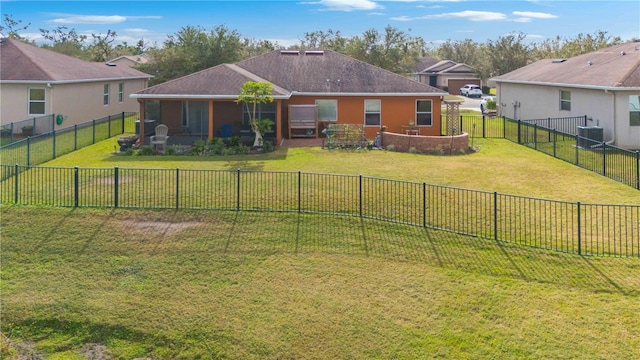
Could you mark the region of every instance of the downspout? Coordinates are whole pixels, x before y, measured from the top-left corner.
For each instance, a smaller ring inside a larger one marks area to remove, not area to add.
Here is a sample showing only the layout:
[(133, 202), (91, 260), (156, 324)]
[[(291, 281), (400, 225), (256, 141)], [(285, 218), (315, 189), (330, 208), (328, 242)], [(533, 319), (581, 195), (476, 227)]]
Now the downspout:
[(604, 89), (605, 93), (611, 95), (612, 101), (612, 107), (611, 112), (612, 118), (612, 122), (613, 128), (612, 126), (613, 134), (613, 140), (612, 140), (608, 142), (604, 142), (608, 145), (611, 145), (617, 142), (616, 121), (616, 98), (615, 93), (612, 92), (607, 89)]

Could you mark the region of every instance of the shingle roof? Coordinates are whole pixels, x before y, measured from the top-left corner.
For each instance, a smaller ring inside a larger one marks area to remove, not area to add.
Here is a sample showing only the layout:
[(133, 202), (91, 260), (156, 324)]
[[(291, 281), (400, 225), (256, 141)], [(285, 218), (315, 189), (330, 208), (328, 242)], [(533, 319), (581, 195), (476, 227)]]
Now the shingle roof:
[(0, 79), (4, 82), (11, 81), (71, 82), (110, 79), (150, 78), (152, 76), (126, 66), (109, 66), (104, 63), (89, 62), (11, 39), (1, 39), (0, 44)]
[(493, 79), (498, 82), (529, 83), (571, 85), (585, 87), (622, 88), (627, 87), (636, 88), (640, 87), (640, 43), (636, 42), (624, 43), (567, 59), (547, 59), (538, 61)]
[(141, 95), (170, 95), (237, 96), (245, 81), (267, 81), (274, 85), (274, 96), (287, 96), (292, 93), (363, 94), (445, 94), (442, 90), (408, 79), (402, 76), (333, 51), (275, 51), (239, 62), (233, 65), (220, 65), (145, 89), (136, 94)]

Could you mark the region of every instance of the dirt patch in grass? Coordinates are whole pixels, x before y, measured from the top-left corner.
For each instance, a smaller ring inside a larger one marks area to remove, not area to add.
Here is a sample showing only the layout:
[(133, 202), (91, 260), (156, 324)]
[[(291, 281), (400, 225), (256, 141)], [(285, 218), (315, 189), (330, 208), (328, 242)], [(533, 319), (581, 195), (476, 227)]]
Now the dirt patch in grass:
[(189, 221), (190, 222), (174, 222), (162, 221), (142, 220), (132, 219), (130, 220), (123, 220), (119, 222), (120, 225), (133, 235), (154, 233), (152, 234), (161, 234), (164, 236), (171, 236), (179, 234), (184, 231), (191, 228), (197, 227), (202, 225), (202, 223)]

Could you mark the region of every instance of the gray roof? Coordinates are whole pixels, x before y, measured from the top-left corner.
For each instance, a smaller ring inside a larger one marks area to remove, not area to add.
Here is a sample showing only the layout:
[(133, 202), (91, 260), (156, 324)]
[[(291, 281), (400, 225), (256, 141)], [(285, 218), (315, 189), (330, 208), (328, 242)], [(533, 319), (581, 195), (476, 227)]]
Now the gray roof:
[(285, 98), (293, 94), (334, 94), (350, 95), (367, 94), (408, 95), (413, 94), (428, 95), (447, 95), (441, 90), (415, 81), (383, 69), (330, 50), (318, 51), (282, 51), (278, 50), (233, 64), (220, 65), (145, 89), (137, 93), (135, 97), (144, 97), (166, 95), (236, 98), (244, 82), (249, 81), (269, 82), (273, 85), (273, 96)]
[(0, 41), (0, 80), (4, 82), (46, 82), (57, 83), (91, 81), (118, 79), (126, 79), (149, 78), (152, 76), (126, 66), (109, 66), (103, 63), (85, 61), (49, 50), (15, 40), (5, 38)]
[(602, 49), (589, 53), (566, 59), (547, 59), (538, 61), (503, 75), (493, 78), (497, 82), (521, 83), (561, 85), (580, 87), (609, 88), (640, 88), (640, 42), (630, 42)]

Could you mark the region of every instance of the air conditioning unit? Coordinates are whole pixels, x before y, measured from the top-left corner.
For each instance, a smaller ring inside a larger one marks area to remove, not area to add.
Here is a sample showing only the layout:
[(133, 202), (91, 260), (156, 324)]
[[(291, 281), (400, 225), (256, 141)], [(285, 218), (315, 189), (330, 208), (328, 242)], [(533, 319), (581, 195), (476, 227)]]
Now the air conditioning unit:
[(604, 140), (603, 132), (603, 128), (595, 126), (586, 127), (578, 126), (578, 133), (577, 146), (583, 148), (591, 148), (595, 146), (600, 145)]

